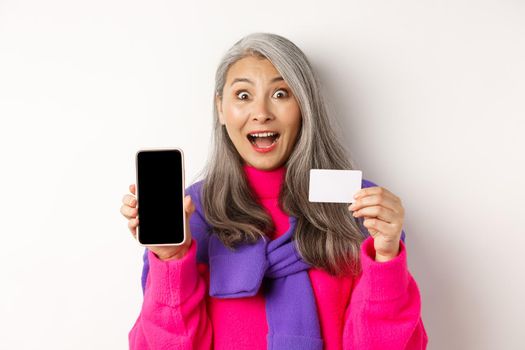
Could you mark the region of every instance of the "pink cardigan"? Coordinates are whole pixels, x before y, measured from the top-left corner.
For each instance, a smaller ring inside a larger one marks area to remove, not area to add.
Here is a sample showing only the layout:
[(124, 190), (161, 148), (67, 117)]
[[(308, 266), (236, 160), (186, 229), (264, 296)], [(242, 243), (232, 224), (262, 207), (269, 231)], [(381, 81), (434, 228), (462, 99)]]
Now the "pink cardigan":
[[(264, 296), (260, 290), (257, 296), (233, 299), (221, 299), (208, 296), (209, 272), (207, 264), (197, 263), (196, 257), (198, 242), (194, 239), (186, 256), (179, 260), (162, 261), (148, 250), (149, 270), (141, 312), (129, 334), (130, 349), (238, 349), (267, 350), (266, 336), (268, 329), (266, 318)], [(368, 237), (361, 246), (362, 274), (356, 278), (332, 276), (322, 270), (314, 268), (308, 270), (316, 300), (325, 349), (426, 349), (428, 338), (421, 317), (421, 300), (418, 286), (408, 270), (406, 246), (400, 240), (401, 250), (397, 257), (385, 263), (374, 262), (375, 252), (372, 237)], [(271, 171), (262, 171), (245, 165), (247, 177), (252, 188), (274, 221), (276, 228), (275, 238), (287, 231), (289, 225), (288, 216), (280, 210), (277, 203), (280, 185), (284, 176), (284, 168)], [(194, 215), (204, 215), (195, 211)]]

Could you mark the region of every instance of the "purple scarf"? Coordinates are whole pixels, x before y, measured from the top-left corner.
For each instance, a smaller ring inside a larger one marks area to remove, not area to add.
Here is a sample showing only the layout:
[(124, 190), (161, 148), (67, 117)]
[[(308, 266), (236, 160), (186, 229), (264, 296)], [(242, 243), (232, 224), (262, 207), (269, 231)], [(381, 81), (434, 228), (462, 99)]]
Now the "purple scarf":
[(210, 295), (219, 298), (236, 298), (256, 295), (264, 279), (264, 291), (269, 332), (267, 338), (268, 349), (305, 349), (322, 349), (323, 345), (317, 313), (315, 297), (307, 271), (311, 266), (301, 259), (291, 238), (296, 226), (296, 217), (289, 216), (290, 225), (288, 230), (281, 236), (272, 241), (260, 239), (254, 244), (242, 246), (233, 251), (223, 245), (216, 235), (210, 237), (208, 248), (210, 263)]

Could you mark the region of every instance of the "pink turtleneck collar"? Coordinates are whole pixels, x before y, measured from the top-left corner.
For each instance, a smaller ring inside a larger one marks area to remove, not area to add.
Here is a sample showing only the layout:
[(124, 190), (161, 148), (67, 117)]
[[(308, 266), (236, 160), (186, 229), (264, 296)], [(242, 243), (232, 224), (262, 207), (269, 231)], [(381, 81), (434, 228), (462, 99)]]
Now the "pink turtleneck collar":
[(285, 165), (272, 170), (261, 170), (244, 163), (243, 168), (247, 177), (248, 183), (255, 193), (260, 198), (279, 198), (280, 189), (285, 177), (286, 171)]

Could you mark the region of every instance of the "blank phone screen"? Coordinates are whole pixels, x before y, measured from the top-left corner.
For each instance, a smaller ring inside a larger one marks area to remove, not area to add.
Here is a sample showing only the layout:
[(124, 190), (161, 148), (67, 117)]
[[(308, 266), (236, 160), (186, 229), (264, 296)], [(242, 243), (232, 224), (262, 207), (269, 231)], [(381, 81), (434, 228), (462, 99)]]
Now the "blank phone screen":
[(175, 244), (180, 243), (184, 240), (183, 183), (183, 174), (182, 153), (177, 150), (152, 150), (148, 151), (139, 151), (137, 155), (137, 181), (138, 215), (139, 224), (138, 229), (138, 239), (141, 244)]

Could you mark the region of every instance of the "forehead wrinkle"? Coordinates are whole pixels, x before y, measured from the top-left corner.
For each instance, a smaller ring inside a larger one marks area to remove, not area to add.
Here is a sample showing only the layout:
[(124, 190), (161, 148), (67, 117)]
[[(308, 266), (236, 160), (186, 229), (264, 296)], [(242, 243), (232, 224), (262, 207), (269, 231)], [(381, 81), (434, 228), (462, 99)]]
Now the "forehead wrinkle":
[[(253, 81), (247, 78), (235, 78), (230, 85), (231, 86), (236, 83), (239, 82), (245, 82), (254, 85)], [(279, 81), (284, 81), (284, 79), (280, 76), (274, 78), (269, 82), (272, 83)]]

